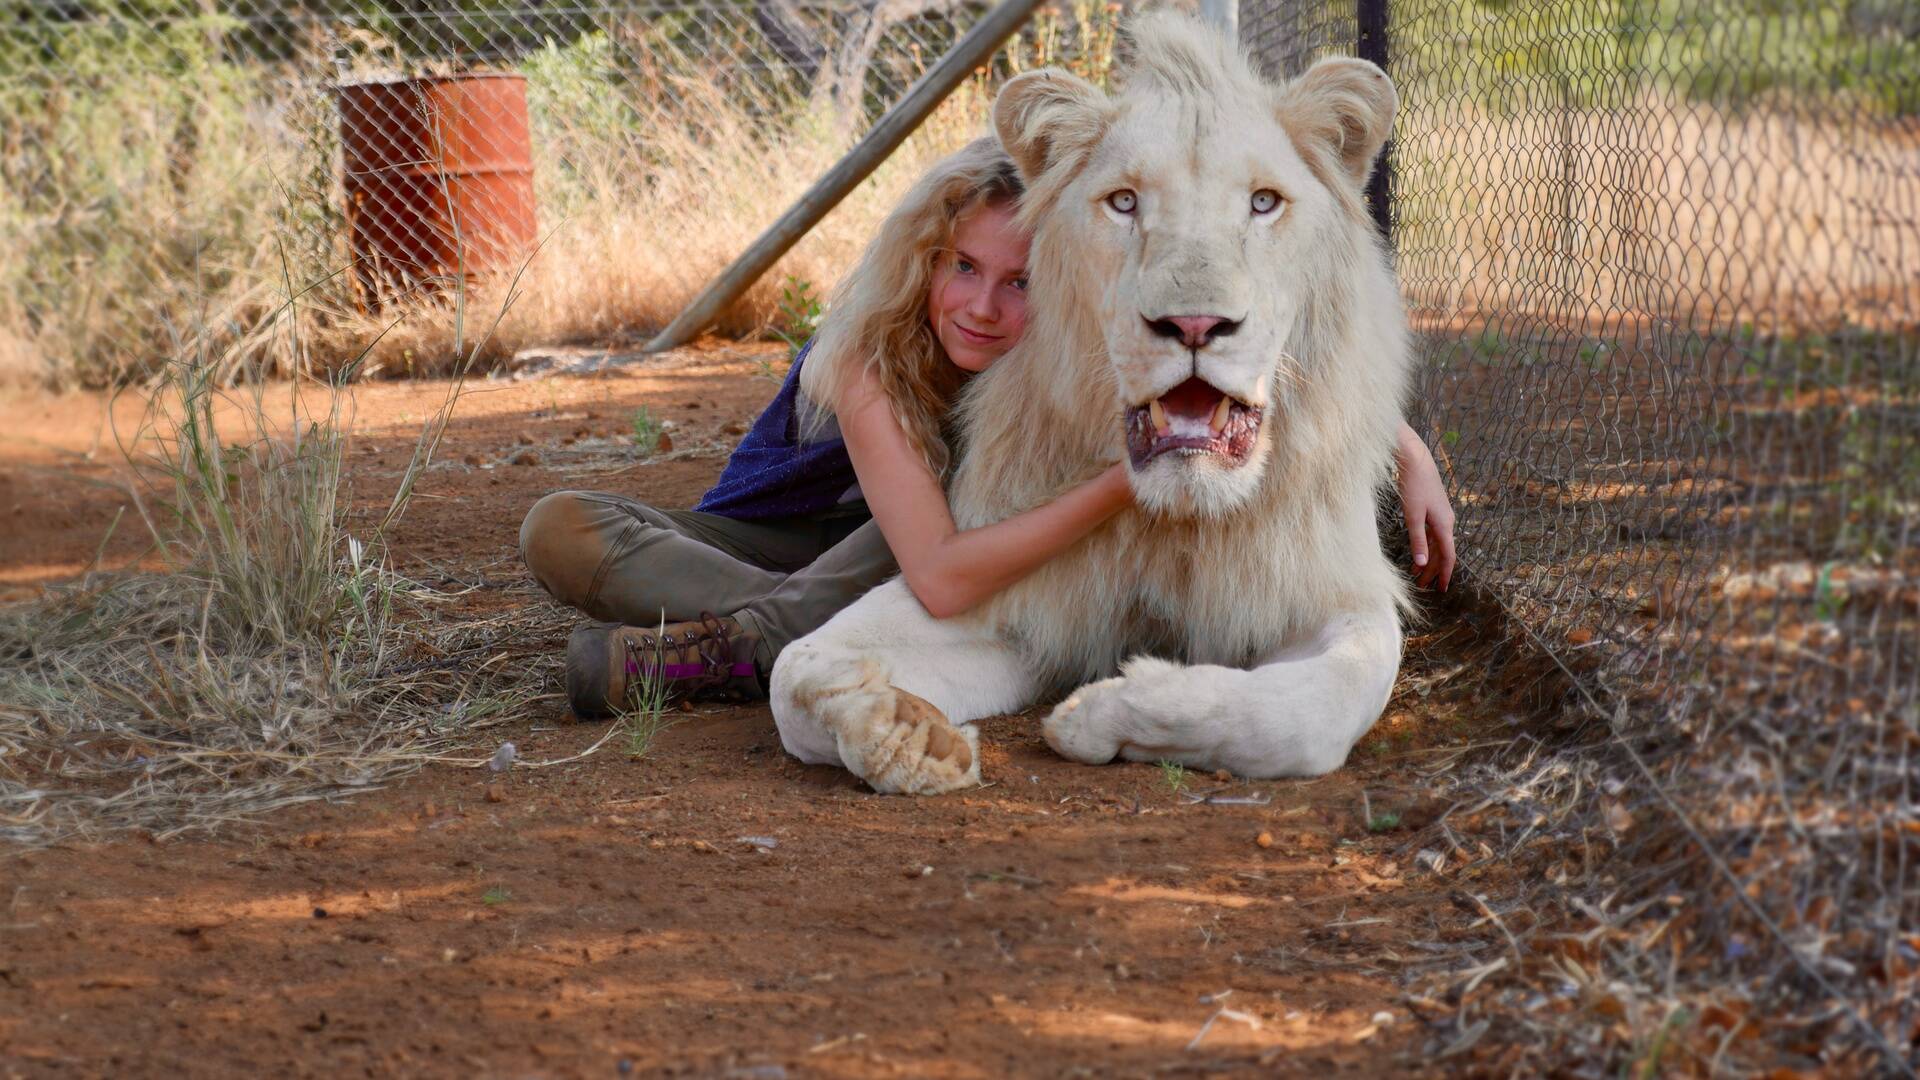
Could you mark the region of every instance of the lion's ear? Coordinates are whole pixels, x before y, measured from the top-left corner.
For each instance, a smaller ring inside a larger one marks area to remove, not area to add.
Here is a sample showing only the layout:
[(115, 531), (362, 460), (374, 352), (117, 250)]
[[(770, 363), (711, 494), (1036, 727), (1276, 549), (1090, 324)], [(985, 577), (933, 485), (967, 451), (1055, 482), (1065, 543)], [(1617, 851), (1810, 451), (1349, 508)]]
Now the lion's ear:
[(1087, 81), (1065, 71), (1051, 68), (1023, 74), (1009, 81), (998, 94), (993, 111), (994, 126), (999, 139), (1029, 184), (1049, 168), (1071, 155), (1083, 154), (1093, 147), (1105, 131), (1111, 107), (1104, 93)]
[(1397, 106), (1397, 93), (1385, 72), (1369, 61), (1346, 58), (1330, 58), (1318, 62), (1280, 91), (1279, 110), (1282, 122), (1297, 141), (1318, 140), (1328, 144), (1357, 185), (1365, 185), (1382, 145), (1388, 140)]

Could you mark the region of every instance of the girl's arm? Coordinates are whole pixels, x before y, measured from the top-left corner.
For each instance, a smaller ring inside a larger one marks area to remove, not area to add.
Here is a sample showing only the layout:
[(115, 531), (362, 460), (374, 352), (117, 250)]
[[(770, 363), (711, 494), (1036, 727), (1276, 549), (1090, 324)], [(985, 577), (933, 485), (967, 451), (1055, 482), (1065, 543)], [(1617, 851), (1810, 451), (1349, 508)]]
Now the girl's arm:
[(1441, 591), (1447, 590), (1456, 562), (1453, 533), (1454, 513), (1432, 454), (1416, 432), (1403, 421), (1400, 427), (1395, 453), (1398, 464), (1398, 489), (1412, 550), (1415, 584), (1424, 587), (1438, 586)]
[(1118, 464), (1041, 506), (996, 523), (963, 531), (956, 529), (944, 489), (903, 433), (878, 385), (867, 372), (860, 373), (842, 395), (835, 411), (861, 489), (910, 589), (930, 614), (940, 619), (963, 613), (1018, 581), (1131, 503), (1133, 493), (1123, 465)]

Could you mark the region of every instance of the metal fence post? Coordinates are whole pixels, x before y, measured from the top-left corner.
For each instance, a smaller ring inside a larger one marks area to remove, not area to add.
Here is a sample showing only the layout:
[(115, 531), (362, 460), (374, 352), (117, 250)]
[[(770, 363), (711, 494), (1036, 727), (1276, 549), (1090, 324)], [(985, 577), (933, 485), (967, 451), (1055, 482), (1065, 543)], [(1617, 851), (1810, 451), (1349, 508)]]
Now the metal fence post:
[[(1357, 53), (1360, 58), (1373, 62), (1391, 75), (1389, 41), (1389, 0), (1356, 0), (1357, 32)], [(1366, 194), (1377, 227), (1382, 238), (1391, 246), (1393, 241), (1391, 211), (1393, 181), (1391, 163), (1393, 144), (1391, 138), (1382, 148), (1369, 182)]]

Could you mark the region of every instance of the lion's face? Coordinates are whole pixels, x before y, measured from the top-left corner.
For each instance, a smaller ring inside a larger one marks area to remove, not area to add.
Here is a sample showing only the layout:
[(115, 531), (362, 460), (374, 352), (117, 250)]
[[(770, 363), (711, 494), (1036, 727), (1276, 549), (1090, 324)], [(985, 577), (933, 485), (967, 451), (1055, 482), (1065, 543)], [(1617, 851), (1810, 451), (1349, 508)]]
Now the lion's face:
[[(1299, 363), (1288, 350), (1325, 260), (1317, 253), (1335, 230), (1352, 227), (1352, 202), (1365, 173), (1313, 168), (1295, 141), (1302, 105), (1290, 92), (1245, 79), (1142, 80), (1114, 99), (1058, 73), (1037, 73), (1008, 85), (995, 112), (1002, 136), (1035, 185), (1042, 245), (1070, 237), (1071, 264), (1049, 261), (1041, 273), (1064, 275), (1056, 302), (1080, 305), (1096, 319), (1119, 398), (1115, 413), (1140, 502), (1153, 510), (1182, 516), (1224, 514), (1253, 497), (1285, 413), (1278, 407)], [(1391, 116), (1391, 89), (1373, 66), (1343, 60), (1342, 79), (1378, 79)], [(1384, 134), (1386, 118), (1366, 117)]]
[(1303, 250), (1331, 212), (1328, 194), (1307, 169), (1265, 102), (1233, 102), (1220, 114), (1202, 115), (1145, 95), (1128, 101), (1087, 167), (1063, 193), (1059, 211), (1074, 217), (1086, 277), (1106, 284), (1095, 293), (1099, 320), (1119, 394), (1125, 442), (1137, 493), (1145, 504), (1168, 511), (1228, 509), (1251, 496), (1272, 443), (1267, 421), (1283, 365), (1284, 346), (1299, 315)]

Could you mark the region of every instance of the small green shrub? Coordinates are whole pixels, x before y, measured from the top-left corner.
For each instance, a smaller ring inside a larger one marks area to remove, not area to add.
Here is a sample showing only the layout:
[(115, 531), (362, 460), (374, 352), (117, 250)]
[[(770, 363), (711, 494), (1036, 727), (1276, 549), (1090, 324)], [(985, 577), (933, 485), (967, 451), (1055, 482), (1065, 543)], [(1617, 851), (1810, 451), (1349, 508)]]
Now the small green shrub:
[(1188, 786), (1189, 779), (1188, 770), (1181, 764), (1176, 762), (1164, 760), (1156, 763), (1164, 781), (1171, 793), (1178, 794)]
[(1477, 357), (1486, 362), (1497, 361), (1509, 351), (1510, 345), (1497, 327), (1490, 325), (1484, 327), (1471, 343)]
[(785, 278), (779, 301), (779, 320), (773, 330), (774, 334), (787, 345), (791, 353), (797, 355), (799, 351), (817, 332), (820, 320), (824, 313), (824, 307), (809, 281), (790, 275)]
[[(662, 672), (640, 672), (628, 682), (626, 699), (618, 715), (618, 721), (626, 737), (628, 758), (640, 758), (648, 752), (654, 739), (671, 724), (667, 717), (668, 683)], [(664, 616), (660, 627), (664, 633)]]
[(643, 456), (654, 452), (658, 445), (665, 426), (653, 415), (648, 407), (642, 405), (633, 412), (630, 421), (631, 433), (636, 450)]

